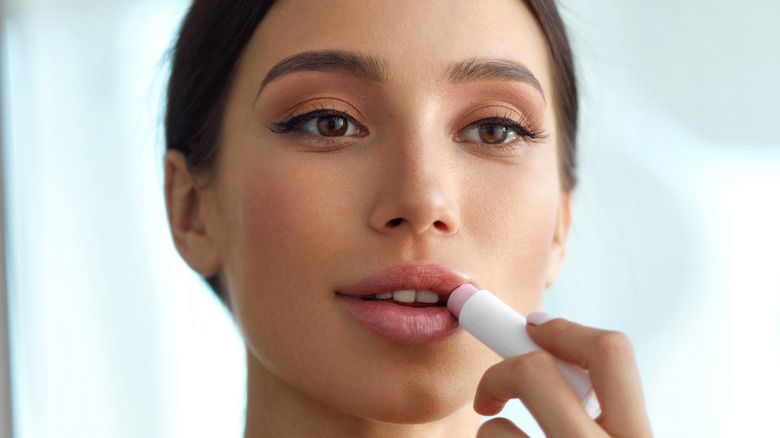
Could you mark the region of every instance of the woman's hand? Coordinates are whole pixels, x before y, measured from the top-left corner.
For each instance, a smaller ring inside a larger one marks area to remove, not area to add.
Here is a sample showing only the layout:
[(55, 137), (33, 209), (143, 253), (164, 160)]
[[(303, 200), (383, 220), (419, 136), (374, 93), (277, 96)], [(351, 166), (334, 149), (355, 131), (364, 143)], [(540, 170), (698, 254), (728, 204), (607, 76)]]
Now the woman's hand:
[[(548, 315), (538, 312), (528, 316), (527, 331), (532, 340), (544, 350), (506, 359), (487, 370), (478, 387), (474, 405), (475, 410), (482, 415), (496, 415), (510, 399), (517, 398), (521, 400), (540, 425), (547, 437), (624, 437), (639, 438), (652, 437), (646, 412), (638, 370), (630, 341), (622, 333), (585, 327), (560, 318), (551, 320)], [(603, 413), (595, 421), (589, 417), (581, 403), (556, 366), (554, 357), (589, 370), (591, 380)], [(528, 437), (507, 419), (495, 419), (484, 423), (477, 437)]]

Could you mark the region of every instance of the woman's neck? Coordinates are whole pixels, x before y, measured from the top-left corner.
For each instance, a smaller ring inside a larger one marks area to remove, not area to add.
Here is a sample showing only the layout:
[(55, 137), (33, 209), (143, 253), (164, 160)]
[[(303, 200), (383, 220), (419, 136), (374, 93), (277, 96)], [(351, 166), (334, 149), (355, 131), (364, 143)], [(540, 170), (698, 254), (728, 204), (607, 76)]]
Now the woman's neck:
[(480, 423), (480, 418), (468, 404), (444, 419), (422, 424), (397, 424), (377, 421), (351, 415), (312, 397), (278, 378), (267, 370), (251, 353), (247, 351), (248, 365), (248, 378), (245, 438), (258, 438), (288, 436), (342, 437), (346, 436), (407, 438), (422, 437), (430, 438), (443, 437), (451, 438), (475, 436)]

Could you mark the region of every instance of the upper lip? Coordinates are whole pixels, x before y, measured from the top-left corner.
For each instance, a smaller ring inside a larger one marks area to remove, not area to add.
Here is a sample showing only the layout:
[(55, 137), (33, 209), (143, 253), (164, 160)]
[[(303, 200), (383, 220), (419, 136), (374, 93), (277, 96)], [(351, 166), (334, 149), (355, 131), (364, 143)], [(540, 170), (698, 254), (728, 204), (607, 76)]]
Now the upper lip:
[(431, 291), (446, 299), (458, 286), (471, 281), (463, 275), (441, 264), (432, 262), (418, 263), (409, 262), (395, 265), (370, 274), (342, 289), (337, 290), (337, 294), (358, 297), (399, 290), (419, 290), (423, 289)]

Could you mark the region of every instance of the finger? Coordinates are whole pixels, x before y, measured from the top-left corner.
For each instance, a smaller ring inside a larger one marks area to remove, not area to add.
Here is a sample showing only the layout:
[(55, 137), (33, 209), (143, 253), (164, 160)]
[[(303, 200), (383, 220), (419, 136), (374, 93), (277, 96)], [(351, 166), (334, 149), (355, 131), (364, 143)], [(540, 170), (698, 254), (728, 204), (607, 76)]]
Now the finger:
[(591, 419), (583, 408), (579, 400), (564, 378), (551, 355), (541, 350), (524, 355), (509, 358), (489, 368), (480, 381), (474, 401), (474, 408), (480, 415), (494, 415), (500, 412), (508, 400), (518, 397), (534, 417), (547, 436), (554, 437), (585, 436), (599, 436), (601, 430)]
[(528, 323), (527, 330), (532, 340), (544, 350), (565, 361), (573, 363), (588, 370), (603, 413), (597, 421), (611, 434), (630, 434), (634, 436), (649, 435), (649, 427), (639, 373), (631, 343), (625, 335), (620, 332), (601, 330), (583, 326), (561, 318), (557, 318), (537, 326)]
[(482, 424), (477, 433), (477, 438), (531, 438), (509, 420), (505, 418), (494, 418)]

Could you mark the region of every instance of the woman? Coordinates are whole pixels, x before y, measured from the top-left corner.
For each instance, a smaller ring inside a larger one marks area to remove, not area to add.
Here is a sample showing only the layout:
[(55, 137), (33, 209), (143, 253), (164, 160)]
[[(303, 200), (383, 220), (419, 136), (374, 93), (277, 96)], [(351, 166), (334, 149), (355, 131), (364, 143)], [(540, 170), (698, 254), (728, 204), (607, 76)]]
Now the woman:
[[(576, 124), (576, 90), (566, 35), (552, 2), (508, 0), (473, 1), (327, 1), (282, 0), (277, 2), (196, 0), (185, 21), (175, 51), (168, 100), (165, 192), (170, 225), (177, 249), (193, 269), (205, 277), (231, 310), (245, 338), (248, 362), (247, 437), (284, 436), (475, 436), (482, 415), (496, 414), (508, 399), (520, 397), (548, 436), (650, 436), (639, 380), (630, 345), (622, 334), (588, 328), (537, 313), (529, 316), (529, 334), (545, 351), (501, 360), (459, 327), (444, 306), (449, 293), (464, 281), (489, 289), (524, 315), (540, 308), (544, 289), (554, 283), (563, 260), (571, 214)], [(591, 421), (553, 364), (553, 356), (588, 368), (604, 414)], [(525, 436), (507, 421), (494, 420), (481, 427), (481, 436)]]

